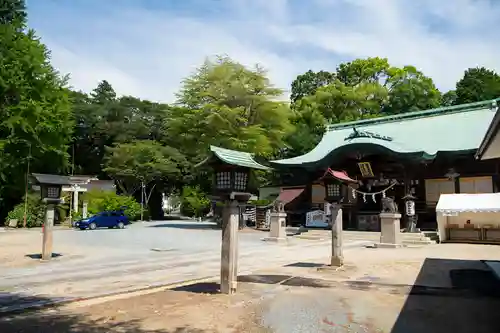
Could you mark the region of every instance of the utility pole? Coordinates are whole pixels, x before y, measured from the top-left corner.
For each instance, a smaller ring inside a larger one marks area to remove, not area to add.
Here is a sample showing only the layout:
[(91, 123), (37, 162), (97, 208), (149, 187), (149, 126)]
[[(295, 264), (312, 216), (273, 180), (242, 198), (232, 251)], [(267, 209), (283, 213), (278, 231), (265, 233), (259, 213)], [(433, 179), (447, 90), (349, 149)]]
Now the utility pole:
[(31, 155), (31, 143), (29, 143), (29, 150), (27, 167), (26, 178), (25, 195), (24, 212), (23, 227), (26, 228), (27, 226), (27, 214), (28, 194), (28, 190), (29, 174)]
[[(72, 218), (73, 218), (72, 214), (73, 208), (74, 202), (73, 204), (74, 196), (74, 192), (75, 191), (71, 192), (69, 208), (69, 216), (71, 228), (73, 225), (72, 221), (73, 222)], [(72, 177), (74, 175), (75, 157), (75, 147), (73, 143), (72, 148), (72, 164), (71, 173)], [(74, 188), (73, 189), (74, 191)]]
[(144, 191), (145, 191), (144, 187), (144, 183), (141, 179), (141, 212), (140, 216), (141, 222), (143, 222), (143, 218), (144, 202)]

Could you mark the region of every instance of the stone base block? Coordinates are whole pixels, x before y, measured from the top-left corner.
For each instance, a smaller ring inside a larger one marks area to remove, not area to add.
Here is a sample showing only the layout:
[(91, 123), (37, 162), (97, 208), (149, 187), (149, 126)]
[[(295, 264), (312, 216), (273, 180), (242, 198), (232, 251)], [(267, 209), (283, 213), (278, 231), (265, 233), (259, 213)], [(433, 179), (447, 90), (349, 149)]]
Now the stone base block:
[(285, 243), (287, 242), (287, 238), (270, 237), (266, 237), (261, 239), (264, 241), (273, 242), (283, 243)]
[(405, 246), (401, 244), (385, 243), (375, 243), (374, 246), (376, 248), (401, 248)]
[(336, 272), (344, 269), (344, 266), (337, 266), (325, 265), (320, 267), (319, 268), (318, 266), (317, 271), (321, 271)]

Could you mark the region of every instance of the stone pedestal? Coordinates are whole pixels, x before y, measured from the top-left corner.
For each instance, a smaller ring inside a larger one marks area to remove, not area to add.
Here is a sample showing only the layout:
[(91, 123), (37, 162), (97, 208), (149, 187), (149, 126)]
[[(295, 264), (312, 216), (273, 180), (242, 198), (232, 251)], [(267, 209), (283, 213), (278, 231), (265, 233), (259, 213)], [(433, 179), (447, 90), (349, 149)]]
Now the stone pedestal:
[(331, 209), (331, 219), (330, 223), (331, 229), (331, 247), (330, 264), (322, 267), (318, 268), (319, 271), (337, 271), (344, 266), (343, 247), (343, 230), (342, 207), (340, 204), (332, 204)]
[(87, 218), (88, 214), (88, 202), (86, 201), (83, 202), (82, 211), (82, 216), (83, 218)]
[(342, 215), (343, 213), (340, 204), (332, 204), (331, 209), (332, 244), (331, 261), (330, 265), (333, 267), (342, 267), (344, 259), (343, 256), (342, 240), (343, 222)]
[(400, 224), (401, 214), (397, 213), (380, 213), (381, 232), (380, 243), (375, 245), (378, 247), (383, 247), (396, 248), (402, 246), (402, 236), (400, 230)]
[(43, 260), (49, 260), (52, 258), (53, 238), (54, 213), (55, 205), (51, 204), (47, 204), (45, 221), (43, 227), (42, 253), (41, 258)]
[(287, 214), (284, 212), (272, 212), (270, 215), (270, 229), (269, 236), (263, 239), (267, 241), (283, 242), (287, 240), (286, 229), (286, 218)]
[(79, 204), (79, 192), (76, 190), (74, 190), (73, 195), (73, 208), (74, 212), (78, 212)]
[(235, 293), (237, 286), (237, 271), (238, 249), (238, 235), (239, 213), (239, 209), (237, 201), (231, 201), (225, 205), (223, 212), (222, 233), (221, 258), (221, 275), (220, 292), (226, 294), (231, 294)]

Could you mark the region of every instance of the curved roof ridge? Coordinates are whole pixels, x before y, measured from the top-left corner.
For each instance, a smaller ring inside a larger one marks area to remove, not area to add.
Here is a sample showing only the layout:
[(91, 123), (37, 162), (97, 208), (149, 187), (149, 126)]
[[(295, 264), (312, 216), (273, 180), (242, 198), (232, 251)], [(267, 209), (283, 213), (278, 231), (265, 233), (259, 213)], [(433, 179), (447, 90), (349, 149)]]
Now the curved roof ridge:
[(264, 170), (269, 170), (270, 168), (266, 166), (261, 164), (254, 159), (254, 154), (248, 152), (238, 151), (211, 145), (210, 148), (211, 153), (215, 155), (217, 158), (226, 163), (238, 166)]
[(500, 102), (500, 97), (495, 99), (458, 105), (446, 107), (441, 107), (433, 109), (411, 112), (400, 114), (354, 121), (327, 125), (327, 131), (329, 131), (356, 126), (363, 126), (384, 123), (405, 120), (417, 119), (421, 118), (447, 114), (467, 112), (485, 108), (487, 106), (491, 107), (496, 106), (497, 102)]

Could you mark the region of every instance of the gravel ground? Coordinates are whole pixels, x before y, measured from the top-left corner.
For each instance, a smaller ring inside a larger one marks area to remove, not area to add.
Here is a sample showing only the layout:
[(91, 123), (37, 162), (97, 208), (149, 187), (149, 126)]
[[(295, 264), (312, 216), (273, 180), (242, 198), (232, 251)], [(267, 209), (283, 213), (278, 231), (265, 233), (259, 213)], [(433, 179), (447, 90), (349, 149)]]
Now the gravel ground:
[[(485, 289), (475, 290), (478, 284), (484, 284), (482, 280), (472, 281), (474, 285), (457, 288), (450, 272), (459, 270), (480, 271), (485, 269), (479, 259), (499, 259), (499, 247), (453, 244), (410, 249), (355, 249), (346, 254), (346, 265), (344, 269), (336, 271), (316, 269), (326, 259), (258, 272), (253, 278), (261, 283), (239, 283), (238, 293), (232, 296), (218, 295), (213, 284), (198, 285), (194, 288), (183, 288), (99, 303), (74, 305), (21, 317), (0, 319), (0, 332), (51, 333), (81, 332), (100, 333), (108, 332), (163, 333), (241, 332), (258, 333), (316, 333), (321, 332), (344, 333), (440, 333), (444, 332), (463, 333), (498, 333), (498, 326), (495, 319), (500, 305), (500, 299)], [(272, 284), (262, 283), (271, 280), (271, 273), (276, 281)]]

